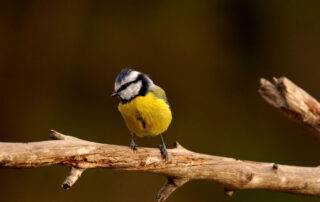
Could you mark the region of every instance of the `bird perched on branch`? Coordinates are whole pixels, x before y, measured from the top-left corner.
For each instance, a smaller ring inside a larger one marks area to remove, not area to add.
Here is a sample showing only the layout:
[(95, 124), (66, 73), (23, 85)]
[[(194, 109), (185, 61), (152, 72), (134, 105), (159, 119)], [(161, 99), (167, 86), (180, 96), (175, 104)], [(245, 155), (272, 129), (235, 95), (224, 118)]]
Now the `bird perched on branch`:
[(168, 155), (162, 135), (168, 128), (172, 119), (172, 115), (165, 92), (162, 88), (154, 84), (152, 80), (147, 75), (137, 71), (129, 69), (123, 69), (116, 77), (113, 96), (117, 96), (121, 99), (118, 108), (127, 126), (131, 133), (132, 137), (130, 146), (133, 151), (137, 150), (137, 146), (134, 140), (135, 136), (144, 137), (160, 136), (161, 140), (159, 147), (163, 159), (167, 159)]

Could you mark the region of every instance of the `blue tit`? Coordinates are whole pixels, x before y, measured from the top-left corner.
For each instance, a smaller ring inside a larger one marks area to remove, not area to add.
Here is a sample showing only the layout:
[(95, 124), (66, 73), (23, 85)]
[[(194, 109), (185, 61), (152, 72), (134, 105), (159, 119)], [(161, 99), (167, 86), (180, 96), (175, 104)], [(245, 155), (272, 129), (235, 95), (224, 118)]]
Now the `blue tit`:
[(120, 102), (118, 108), (126, 124), (132, 135), (130, 147), (134, 150), (137, 150), (137, 146), (134, 141), (135, 136), (142, 137), (150, 137), (159, 135), (161, 139), (161, 143), (159, 146), (160, 152), (163, 159), (167, 159), (168, 155), (162, 135), (168, 128), (172, 119), (172, 113), (164, 90), (158, 86), (154, 84), (152, 80), (147, 75), (137, 71), (129, 69), (123, 69), (118, 75), (115, 80), (114, 90), (115, 90), (112, 96), (116, 96), (120, 98)]

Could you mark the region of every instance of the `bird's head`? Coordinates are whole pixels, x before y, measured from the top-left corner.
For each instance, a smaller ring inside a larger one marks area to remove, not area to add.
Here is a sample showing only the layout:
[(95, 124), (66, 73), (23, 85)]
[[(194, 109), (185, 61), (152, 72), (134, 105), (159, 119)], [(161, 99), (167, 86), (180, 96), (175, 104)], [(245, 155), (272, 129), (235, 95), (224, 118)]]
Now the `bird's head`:
[(115, 80), (114, 91), (115, 92), (111, 95), (114, 96), (118, 96), (123, 104), (130, 101), (136, 97), (139, 96), (144, 96), (149, 90), (153, 89), (154, 85), (153, 81), (146, 75), (140, 72), (130, 69), (123, 69), (118, 75)]

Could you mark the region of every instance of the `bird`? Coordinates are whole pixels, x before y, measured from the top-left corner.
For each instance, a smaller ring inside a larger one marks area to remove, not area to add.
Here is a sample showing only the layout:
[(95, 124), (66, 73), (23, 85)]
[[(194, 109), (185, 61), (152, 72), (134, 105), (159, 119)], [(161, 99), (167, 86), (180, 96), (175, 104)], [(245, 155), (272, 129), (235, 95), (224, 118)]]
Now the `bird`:
[(118, 108), (122, 116), (127, 127), (131, 133), (131, 140), (130, 147), (133, 151), (137, 151), (137, 145), (134, 140), (136, 136), (141, 138), (148, 137), (160, 136), (161, 143), (158, 147), (161, 155), (164, 160), (168, 160), (168, 154), (162, 134), (167, 130), (172, 120), (172, 114), (169, 103), (164, 90), (153, 82), (148, 75), (132, 69), (122, 69), (115, 79), (114, 87), (114, 91), (111, 96), (119, 97), (120, 101)]

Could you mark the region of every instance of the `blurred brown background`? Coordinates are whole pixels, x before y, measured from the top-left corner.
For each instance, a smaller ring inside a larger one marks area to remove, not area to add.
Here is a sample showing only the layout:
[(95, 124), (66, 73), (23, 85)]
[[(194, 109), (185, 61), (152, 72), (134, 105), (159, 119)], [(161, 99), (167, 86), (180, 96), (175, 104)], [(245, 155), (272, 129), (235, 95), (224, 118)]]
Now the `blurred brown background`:
[[(316, 97), (320, 98), (319, 81), (320, 75), (319, 62), (320, 54), (319, 1), (311, 1), (209, 0), (187, 1), (122, 1), (118, 3), (109, 1), (0, 1), (0, 142), (29, 142), (49, 139), (49, 129), (53, 128), (63, 133), (89, 140), (113, 144), (129, 145), (130, 139), (129, 133), (117, 109), (118, 100), (109, 96), (113, 89), (114, 79), (122, 68), (130, 67), (149, 74), (154, 81), (165, 89), (172, 107), (174, 119), (164, 139), (169, 147), (177, 140), (188, 149), (199, 152), (257, 161), (263, 161), (302, 166), (318, 166), (320, 153), (319, 144), (315, 142), (305, 133), (264, 102), (257, 93), (260, 77), (287, 76)], [(0, 169), (0, 194), (3, 201), (151, 201), (165, 181), (163, 177), (143, 173), (121, 172), (99, 169), (86, 171), (74, 187), (67, 191), (61, 189), (60, 185), (67, 173), (67, 168), (60, 165), (26, 170)], [(316, 198), (253, 190), (238, 191), (232, 198), (224, 197), (221, 186), (201, 181), (195, 181), (187, 184), (175, 192), (167, 201), (233, 201), (238, 202), (271, 201), (316, 201)], [(136, 140), (139, 146), (155, 146), (161, 141), (157, 138)]]

